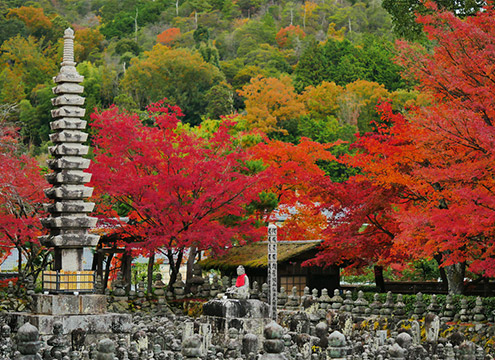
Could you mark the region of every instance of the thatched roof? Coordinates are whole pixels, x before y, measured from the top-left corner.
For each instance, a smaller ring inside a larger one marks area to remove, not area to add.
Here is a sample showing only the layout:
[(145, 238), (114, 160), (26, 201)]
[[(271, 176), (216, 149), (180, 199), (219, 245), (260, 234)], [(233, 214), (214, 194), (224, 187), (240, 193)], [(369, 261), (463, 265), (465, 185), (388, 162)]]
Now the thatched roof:
[[(234, 247), (230, 249), (222, 255), (210, 257), (200, 262), (201, 266), (205, 269), (231, 270), (236, 268), (237, 266), (242, 265), (247, 268), (266, 268), (268, 264), (267, 249), (267, 242), (257, 242), (247, 245)], [(278, 241), (278, 251), (277, 255), (278, 263), (282, 263), (294, 258), (308, 251), (315, 249), (321, 242), (320, 240), (313, 240), (309, 241)]]

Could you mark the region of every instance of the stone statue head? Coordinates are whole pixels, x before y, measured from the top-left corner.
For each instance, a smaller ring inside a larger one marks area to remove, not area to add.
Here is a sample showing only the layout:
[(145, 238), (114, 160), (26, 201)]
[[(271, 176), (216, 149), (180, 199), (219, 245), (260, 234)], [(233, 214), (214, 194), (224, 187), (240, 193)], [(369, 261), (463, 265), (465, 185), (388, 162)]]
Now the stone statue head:
[(56, 335), (61, 335), (63, 332), (63, 326), (62, 322), (58, 321), (55, 321), (53, 324), (53, 334)]
[(237, 274), (238, 276), (243, 275), (245, 274), (245, 270), (243, 266), (241, 265), (237, 267)]
[(11, 331), (10, 327), (7, 325), (3, 325), (1, 331), (2, 336), (6, 338), (6, 337), (10, 337)]

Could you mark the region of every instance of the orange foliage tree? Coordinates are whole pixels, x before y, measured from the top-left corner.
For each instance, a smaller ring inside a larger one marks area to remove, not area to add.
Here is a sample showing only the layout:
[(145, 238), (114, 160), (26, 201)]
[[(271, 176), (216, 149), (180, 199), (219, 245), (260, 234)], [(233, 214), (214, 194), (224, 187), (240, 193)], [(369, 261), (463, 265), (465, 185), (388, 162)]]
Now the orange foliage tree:
[(336, 160), (334, 156), (329, 151), (335, 144), (321, 144), (302, 137), (299, 144), (293, 144), (276, 140), (267, 139), (254, 146), (252, 150), (255, 158), (262, 159), (267, 168), (265, 172), (267, 177), (263, 188), (266, 192), (274, 195), (278, 204), (277, 215), (288, 216), (280, 232), (285, 240), (306, 239), (314, 239), (321, 238), (321, 232), (325, 226), (326, 218), (320, 212), (317, 205), (321, 198), (315, 195), (314, 189), (322, 180), (325, 176), (325, 172), (318, 166), (319, 162)]
[(20, 6), (22, 7), (9, 9), (9, 11), (7, 14), (7, 18), (16, 18), (22, 21), (31, 32), (34, 35), (38, 36), (45, 35), (52, 27), (52, 23), (50, 19), (44, 14), (43, 8), (39, 8), (31, 6)]

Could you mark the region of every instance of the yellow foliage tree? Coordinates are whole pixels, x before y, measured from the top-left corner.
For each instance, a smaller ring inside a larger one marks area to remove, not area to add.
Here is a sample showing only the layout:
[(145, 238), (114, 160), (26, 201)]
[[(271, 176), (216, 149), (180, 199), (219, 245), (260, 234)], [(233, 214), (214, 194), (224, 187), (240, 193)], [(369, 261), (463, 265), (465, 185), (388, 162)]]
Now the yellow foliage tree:
[(345, 88), (345, 92), (340, 96), (339, 101), (340, 108), (339, 111), (338, 116), (341, 122), (353, 125), (356, 125), (361, 132), (366, 132), (370, 130), (369, 126), (370, 120), (379, 120), (379, 116), (376, 111), (376, 105), (382, 100), (389, 98), (390, 94), (386, 88), (382, 85), (377, 83), (364, 80), (358, 80), (354, 82), (347, 84)]
[(102, 50), (102, 44), (104, 37), (100, 32), (98, 28), (83, 28), (75, 31), (75, 55), (79, 62), (87, 60), (90, 54), (98, 52)]
[(317, 118), (324, 118), (330, 116), (335, 116), (339, 108), (339, 97), (344, 93), (344, 88), (332, 82), (323, 81), (322, 83), (316, 86), (310, 86), (306, 87), (305, 91), (301, 94), (301, 98), (305, 105), (310, 115)]
[(239, 95), (245, 97), (246, 113), (243, 117), (248, 128), (253, 129), (255, 128), (267, 133), (279, 131), (286, 132), (279, 126), (286, 120), (297, 118), (306, 113), (304, 104), (294, 90), (291, 79), (287, 76), (283, 76), (279, 79), (275, 78), (266, 78), (261, 75), (251, 79), (250, 83), (246, 85), (238, 91)]

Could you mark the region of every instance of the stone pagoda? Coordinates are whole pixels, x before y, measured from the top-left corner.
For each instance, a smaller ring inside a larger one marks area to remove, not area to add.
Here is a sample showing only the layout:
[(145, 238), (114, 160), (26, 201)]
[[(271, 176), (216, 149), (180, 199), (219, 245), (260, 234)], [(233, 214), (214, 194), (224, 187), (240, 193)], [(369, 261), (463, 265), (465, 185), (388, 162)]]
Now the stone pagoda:
[(85, 109), (81, 107), (85, 100), (81, 95), (85, 88), (79, 84), (84, 80), (83, 76), (79, 75), (75, 67), (74, 56), (73, 30), (69, 28), (64, 33), (64, 52), (60, 73), (53, 79), (57, 85), (52, 91), (58, 96), (52, 99), (52, 104), (57, 107), (52, 113), (51, 129), (56, 132), (49, 136), (54, 145), (49, 149), (53, 159), (48, 160), (48, 166), (54, 171), (47, 176), (47, 181), (54, 186), (45, 190), (46, 196), (55, 202), (46, 206), (46, 210), (52, 215), (42, 220), (43, 225), (50, 230), (50, 234), (39, 239), (44, 246), (54, 247), (54, 262), (53, 271), (44, 271), (43, 276), (43, 290), (52, 293), (77, 292), (93, 292), (94, 272), (83, 271), (83, 252), (85, 247), (96, 247), (100, 236), (89, 234), (88, 230), (96, 225), (97, 219), (86, 215), (94, 209), (94, 203), (85, 202), (86, 198), (91, 197), (93, 189), (84, 185), (90, 181), (91, 174), (82, 171), (89, 167), (90, 161), (82, 157), (88, 153), (89, 147), (83, 144), (88, 136), (84, 131), (87, 122), (81, 119), (85, 114)]
[(53, 79), (57, 85), (52, 89), (56, 97), (51, 100), (56, 109), (52, 110), (53, 120), (50, 125), (53, 132), (49, 137), (54, 144), (49, 150), (53, 158), (48, 161), (48, 166), (54, 171), (46, 176), (52, 187), (45, 190), (46, 197), (54, 202), (45, 206), (50, 216), (41, 220), (43, 225), (50, 230), (49, 235), (40, 238), (41, 244), (54, 250), (54, 263), (52, 269), (43, 271), (43, 294), (33, 294), (33, 313), (16, 313), (18, 325), (28, 321), (39, 329), (41, 335), (46, 337), (52, 334), (54, 322), (62, 323), (64, 336), (69, 336), (75, 330), (92, 331), (91, 336), (96, 337), (106, 336), (117, 329), (124, 334), (130, 330), (131, 318), (129, 314), (115, 314), (106, 312), (106, 295), (94, 294), (95, 271), (84, 271), (83, 256), (84, 249), (97, 246), (99, 236), (88, 233), (88, 230), (96, 225), (97, 219), (87, 215), (94, 209), (94, 203), (84, 201), (92, 195), (92, 188), (84, 185), (90, 181), (91, 174), (83, 171), (89, 167), (90, 161), (82, 157), (88, 154), (89, 147), (83, 144), (89, 136), (84, 132), (87, 122), (81, 119), (85, 114), (82, 82), (84, 77), (79, 75), (75, 67), (74, 56), (74, 32), (69, 27), (64, 34), (64, 52), (60, 73)]

